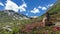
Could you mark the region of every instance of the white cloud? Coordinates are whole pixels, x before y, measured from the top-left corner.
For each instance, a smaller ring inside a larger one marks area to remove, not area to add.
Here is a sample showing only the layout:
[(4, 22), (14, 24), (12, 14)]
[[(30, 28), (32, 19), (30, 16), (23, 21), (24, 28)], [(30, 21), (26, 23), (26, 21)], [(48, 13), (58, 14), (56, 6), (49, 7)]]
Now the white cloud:
[(39, 16), (30, 16), (33, 18), (37, 18)]
[(25, 9), (27, 6), (24, 0), (22, 0), (23, 2), (23, 4), (19, 7), (20, 11), (20, 12), (25, 11), (27, 10)]
[(39, 9), (43, 10), (47, 10), (47, 8), (46, 7), (38, 6)]
[(10, 0), (7, 0), (5, 6), (6, 4), (5, 9), (6, 10), (12, 10), (16, 12), (18, 12), (19, 9), (22, 13), (22, 11), (26, 11), (25, 7), (26, 8), (27, 7), (26, 3), (22, 0), (23, 2), (23, 4), (19, 6), (17, 4)]
[(25, 14), (28, 15), (28, 13)]
[(54, 5), (55, 4), (48, 4), (45, 8), (44, 6), (42, 7), (43, 6), (38, 6), (39, 9), (43, 10), (47, 10), (47, 8), (48, 8)]
[(50, 6), (53, 6), (55, 4), (50, 4)]
[(8, 10), (12, 10), (16, 12), (18, 11), (18, 5), (10, 0), (5, 1), (7, 2), (6, 5), (5, 9)]
[(4, 4), (0, 2), (0, 5), (3, 6), (4, 6)]
[(31, 9), (31, 13), (37, 14), (35, 13), (40, 13), (39, 9), (35, 8), (32, 10)]
[(47, 10), (47, 8), (46, 7), (42, 7), (42, 10)]
[(37, 7), (40, 9), (43, 7), (39, 6)]
[(47, 7), (50, 7), (54, 5), (55, 4), (48, 4)]
[(27, 10), (25, 8), (27, 7), (26, 3), (24, 3), (19, 7), (20, 11), (20, 12), (25, 11)]

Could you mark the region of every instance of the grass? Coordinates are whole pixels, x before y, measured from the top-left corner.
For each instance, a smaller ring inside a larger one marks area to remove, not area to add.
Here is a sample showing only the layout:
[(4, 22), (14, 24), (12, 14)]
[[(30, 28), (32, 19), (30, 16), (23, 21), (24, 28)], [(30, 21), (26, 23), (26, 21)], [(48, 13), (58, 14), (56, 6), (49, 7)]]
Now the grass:
[[(27, 29), (26, 31), (21, 31), (24, 30), (25, 30), (26, 26), (24, 25), (32, 24), (33, 23), (40, 22), (43, 18), (45, 15), (42, 15), (42, 16), (35, 19), (22, 20), (12, 20), (12, 18), (8, 16), (6, 16), (8, 15), (2, 12), (0, 12), (0, 34), (60, 34), (60, 30), (54, 31), (53, 32), (53, 27), (56, 27), (54, 26), (49, 26), (37, 28), (35, 28), (31, 30)], [(52, 23), (57, 22), (58, 22), (58, 19), (56, 18), (60, 18), (60, 3), (56, 3), (56, 5), (52, 6), (53, 7), (49, 10), (48, 11), (52, 17), (53, 16), (55, 18), (57, 19), (55, 20), (50, 20), (54, 22)], [(12, 31), (9, 30), (2, 27), (7, 27), (5, 26), (10, 26), (8, 28), (12, 30)], [(60, 22), (60, 21), (59, 20), (59, 22)]]

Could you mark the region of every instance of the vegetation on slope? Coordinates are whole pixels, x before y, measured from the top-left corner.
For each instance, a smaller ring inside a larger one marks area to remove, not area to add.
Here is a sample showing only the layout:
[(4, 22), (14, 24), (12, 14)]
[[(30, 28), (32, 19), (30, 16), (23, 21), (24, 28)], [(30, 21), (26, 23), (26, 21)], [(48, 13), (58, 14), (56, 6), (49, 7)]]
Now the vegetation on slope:
[[(8, 14), (1, 12), (0, 13), (0, 34), (60, 34), (59, 31), (60, 33), (60, 27), (50, 26), (49, 28), (48, 26), (44, 27), (37, 27), (33, 29), (29, 30), (30, 26), (31, 26), (32, 28), (37, 24), (33, 24), (35, 25), (32, 27), (33, 26), (29, 25), (30, 24), (34, 23), (39, 22), (42, 20), (45, 15), (43, 15), (40, 17), (33, 19), (34, 18), (26, 20), (25, 19), (23, 20), (15, 20), (17, 19), (13, 20), (11, 16), (8, 16)], [(58, 18), (60, 18), (60, 0), (55, 4), (55, 5), (51, 7), (48, 11), (50, 14), (52, 16), (57, 19)], [(22, 31), (25, 30), (26, 26), (26, 24), (28, 29), (26, 31)], [(57, 20), (53, 20), (51, 21), (58, 22), (58, 20)], [(16, 15), (15, 14), (15, 16), (16, 16)], [(13, 18), (14, 18), (14, 17), (13, 16)]]

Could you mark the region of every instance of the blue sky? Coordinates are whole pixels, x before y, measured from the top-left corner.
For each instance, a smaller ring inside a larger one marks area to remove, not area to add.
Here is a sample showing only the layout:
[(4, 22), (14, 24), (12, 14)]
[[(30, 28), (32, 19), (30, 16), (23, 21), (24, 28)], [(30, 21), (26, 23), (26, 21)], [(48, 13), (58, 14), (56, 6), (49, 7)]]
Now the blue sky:
[(0, 10), (12, 10), (19, 13), (20, 14), (21, 13), (28, 16), (29, 17), (37, 17), (43, 15), (45, 12), (46, 14), (46, 12), (49, 8), (50, 7), (54, 5), (54, 3), (58, 0), (0, 0)]

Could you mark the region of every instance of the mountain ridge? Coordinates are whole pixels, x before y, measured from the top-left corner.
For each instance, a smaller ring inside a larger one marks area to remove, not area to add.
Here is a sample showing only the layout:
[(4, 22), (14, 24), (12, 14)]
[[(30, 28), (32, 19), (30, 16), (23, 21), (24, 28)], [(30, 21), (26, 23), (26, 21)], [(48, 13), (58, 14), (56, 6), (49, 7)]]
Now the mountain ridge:
[(19, 20), (30, 19), (28, 17), (22, 14), (19, 14), (15, 12), (12, 10), (1, 10), (0, 13), (0, 23), (2, 21), (6, 21), (11, 20), (11, 21), (15, 20)]

